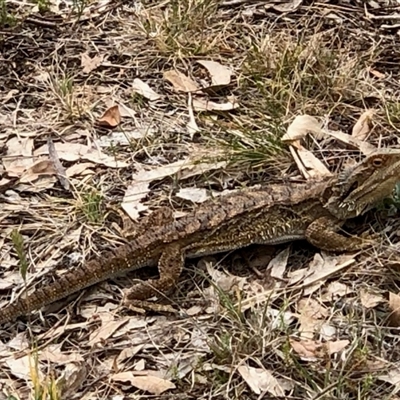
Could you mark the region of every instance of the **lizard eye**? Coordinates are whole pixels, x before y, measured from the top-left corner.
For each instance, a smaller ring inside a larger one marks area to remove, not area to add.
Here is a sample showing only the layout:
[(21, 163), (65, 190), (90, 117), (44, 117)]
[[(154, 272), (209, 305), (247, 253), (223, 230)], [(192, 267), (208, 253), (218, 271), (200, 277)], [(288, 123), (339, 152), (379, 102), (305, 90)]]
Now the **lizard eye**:
[(382, 158), (374, 158), (372, 162), (373, 166), (376, 167), (381, 167), (383, 163), (383, 162)]

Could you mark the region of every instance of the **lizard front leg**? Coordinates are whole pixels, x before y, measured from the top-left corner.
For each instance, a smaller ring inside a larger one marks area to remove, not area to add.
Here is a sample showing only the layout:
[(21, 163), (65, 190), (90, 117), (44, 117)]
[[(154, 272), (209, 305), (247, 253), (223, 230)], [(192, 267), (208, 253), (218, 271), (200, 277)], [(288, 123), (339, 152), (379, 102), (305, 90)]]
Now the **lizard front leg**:
[(334, 218), (322, 217), (310, 223), (305, 232), (306, 239), (313, 245), (323, 250), (338, 252), (353, 251), (362, 249), (370, 245), (368, 241), (360, 237), (355, 236), (351, 237), (346, 237), (336, 232), (342, 226), (343, 222)]
[(184, 252), (180, 245), (176, 244), (171, 244), (166, 246), (158, 261), (158, 268), (160, 276), (158, 280), (147, 280), (133, 286), (127, 293), (125, 303), (132, 303), (136, 300), (145, 300), (155, 295), (168, 291), (178, 280), (184, 265)]

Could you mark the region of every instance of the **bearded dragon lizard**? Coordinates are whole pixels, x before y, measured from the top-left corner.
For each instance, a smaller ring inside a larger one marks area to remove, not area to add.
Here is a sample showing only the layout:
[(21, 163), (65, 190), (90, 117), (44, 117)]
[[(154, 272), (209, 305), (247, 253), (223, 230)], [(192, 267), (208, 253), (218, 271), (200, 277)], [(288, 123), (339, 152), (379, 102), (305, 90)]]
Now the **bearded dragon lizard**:
[[(108, 252), (61, 276), (52, 283), (37, 290), (0, 310), (0, 324), (13, 320), (118, 274), (152, 265), (158, 265), (160, 279), (144, 281), (133, 286), (127, 296), (128, 300), (145, 300), (157, 293), (169, 290), (179, 278), (185, 258), (192, 258), (240, 248), (253, 244), (266, 244), (273, 245), (303, 239), (323, 250), (341, 252), (358, 250), (370, 245), (370, 241), (357, 236), (347, 237), (339, 232), (346, 220), (359, 216), (372, 208), (383, 199), (391, 195), (396, 184), (400, 179), (400, 150), (387, 149), (377, 151), (355, 165), (334, 176), (303, 183), (291, 183), (283, 185), (271, 185), (265, 188), (247, 189), (207, 201), (191, 213), (175, 221), (171, 212), (164, 209), (151, 215), (148, 221), (142, 225), (141, 233), (127, 244)], [(163, 216), (163, 224), (155, 224), (154, 220)]]

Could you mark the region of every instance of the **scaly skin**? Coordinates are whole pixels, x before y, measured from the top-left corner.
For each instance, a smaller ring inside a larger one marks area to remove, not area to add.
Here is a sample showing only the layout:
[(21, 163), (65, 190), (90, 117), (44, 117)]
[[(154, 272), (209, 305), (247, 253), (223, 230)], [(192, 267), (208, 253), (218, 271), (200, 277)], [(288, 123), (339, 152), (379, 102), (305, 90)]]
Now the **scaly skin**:
[[(74, 293), (121, 273), (151, 265), (158, 265), (160, 279), (142, 282), (132, 287), (127, 297), (131, 301), (140, 301), (167, 290), (178, 280), (185, 259), (241, 248), (253, 244), (276, 244), (304, 238), (320, 249), (337, 252), (359, 250), (370, 243), (358, 237), (346, 237), (337, 232), (346, 220), (364, 213), (392, 193), (396, 183), (400, 180), (400, 150), (378, 150), (355, 166), (345, 170), (337, 176), (301, 184), (273, 185), (259, 189), (248, 189), (205, 202), (190, 214), (174, 222), (171, 210), (162, 209), (153, 214), (139, 227), (138, 234), (130, 242), (63, 275), (56, 281), (35, 291), (26, 298), (20, 298), (14, 303), (0, 310), (0, 324), (13, 320)], [(157, 220), (165, 221), (162, 225), (153, 222)]]

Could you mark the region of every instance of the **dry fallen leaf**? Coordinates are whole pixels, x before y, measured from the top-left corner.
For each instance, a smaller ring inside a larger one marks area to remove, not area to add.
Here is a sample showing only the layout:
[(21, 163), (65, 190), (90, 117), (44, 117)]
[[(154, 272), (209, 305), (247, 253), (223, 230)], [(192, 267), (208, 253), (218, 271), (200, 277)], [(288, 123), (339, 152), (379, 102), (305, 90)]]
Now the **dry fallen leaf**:
[(207, 194), (207, 190), (203, 188), (181, 188), (176, 195), (177, 197), (194, 202), (195, 203), (202, 203), (208, 199), (209, 195)]
[(374, 294), (363, 288), (360, 291), (360, 296), (361, 304), (366, 308), (373, 308), (377, 306), (379, 304), (385, 301), (384, 297), (380, 295)]
[(287, 275), (289, 279), (288, 284), (290, 286), (294, 285), (301, 281), (302, 280), (307, 276), (308, 276), (308, 268), (299, 268), (301, 269), (290, 271), (289, 270)]
[(379, 79), (383, 79), (387, 76), (385, 74), (377, 70), (372, 68), (373, 67), (367, 67), (367, 71), (372, 75)]
[(376, 150), (375, 146), (369, 143), (347, 134), (339, 131), (327, 131), (327, 134), (333, 137), (342, 143), (345, 144), (351, 148), (361, 151), (364, 155), (368, 155)]
[[(19, 270), (10, 270), (4, 272), (0, 280), (0, 290), (9, 289), (14, 287), (17, 285), (21, 285), (24, 281)], [(4, 260), (2, 260), (2, 265), (4, 262)]]
[(389, 307), (392, 311), (389, 317), (390, 326), (396, 327), (400, 327), (400, 296), (397, 294), (390, 292), (389, 293)]
[(310, 361), (316, 361), (321, 350), (322, 344), (318, 342), (313, 340), (309, 340), (305, 339), (300, 341), (292, 339), (290, 339), (290, 344), (293, 349), (303, 360)]
[(92, 163), (86, 162), (88, 163), (76, 163), (67, 169), (65, 173), (68, 178), (75, 176), (82, 175), (89, 175), (95, 173), (89, 169), (95, 166), (95, 165), (96, 164)]
[(87, 366), (87, 359), (85, 362), (75, 363), (69, 363), (65, 366), (65, 370), (61, 376), (58, 381), (64, 382), (68, 384), (61, 385), (61, 393), (60, 398), (64, 399), (68, 399), (73, 398), (84, 382), (87, 381), (90, 367)]
[(280, 252), (272, 259), (270, 261), (267, 267), (267, 271), (271, 270), (270, 271), (270, 276), (273, 278), (279, 279), (283, 279), (290, 253), (290, 247), (286, 247), (285, 249)]
[(302, 285), (305, 287), (303, 294), (305, 297), (313, 293), (317, 290), (324, 284), (326, 279), (331, 275), (336, 273), (345, 268), (346, 268), (355, 262), (355, 259), (350, 255), (330, 256), (323, 252), (320, 254), (317, 253), (314, 257), (313, 261), (311, 262), (308, 270), (309, 274), (304, 280)]
[(99, 66), (100, 66), (103, 61), (104, 57), (98, 55), (92, 58), (89, 56), (87, 52), (81, 55), (81, 65), (83, 68), (82, 72), (88, 74)]
[(352, 137), (362, 141), (365, 140), (370, 132), (370, 124), (375, 111), (371, 109), (369, 109), (364, 112), (353, 127), (352, 132)]
[(123, 366), (123, 361), (127, 360), (126, 359), (134, 357), (144, 346), (144, 344), (140, 345), (124, 348), (119, 354), (116, 360), (118, 365), (118, 369), (120, 370)]
[(336, 341), (328, 341), (324, 344), (326, 350), (329, 355), (335, 354), (341, 351), (347, 347), (350, 343), (350, 341), (348, 340), (338, 340)]
[[(31, 368), (30, 366), (34, 365), (34, 360), (32, 355), (28, 355), (15, 359), (11, 358), (7, 359), (4, 364), (8, 367), (13, 375), (21, 379), (29, 381), (31, 380), (30, 373)], [(43, 375), (39, 369), (39, 375), (38, 379), (43, 379)]]
[(301, 338), (306, 339), (312, 339), (315, 333), (319, 333), (325, 320), (329, 314), (325, 307), (315, 300), (311, 298), (307, 298), (299, 300), (297, 307), (299, 311), (299, 316), (298, 320), (300, 325), (299, 330)]
[(231, 81), (231, 76), (232, 72), (230, 68), (224, 66), (219, 63), (214, 61), (204, 60), (198, 60), (197, 62), (205, 67), (209, 71), (211, 78), (212, 86), (223, 86), (228, 85)]
[(197, 124), (194, 113), (193, 108), (193, 102), (192, 97), (190, 92), (188, 95), (188, 104), (189, 120), (186, 126), (192, 140), (195, 134), (196, 133), (200, 131), (200, 129)]
[(302, 174), (306, 179), (313, 179), (320, 178), (333, 175), (331, 173), (319, 159), (315, 157), (313, 153), (306, 149), (301, 146), (294, 147), (290, 145), (290, 151), (298, 168)]
[(151, 89), (149, 85), (138, 78), (135, 78), (132, 85), (132, 88), (134, 92), (139, 94), (151, 101), (159, 100), (162, 97), (152, 89)]
[(334, 282), (329, 283), (327, 287), (325, 289), (322, 295), (321, 300), (324, 301), (330, 301), (335, 300), (339, 298), (341, 298), (353, 292), (354, 290), (350, 287), (344, 284), (337, 281), (332, 281)]
[(182, 73), (178, 71), (172, 70), (168, 71), (165, 71), (163, 75), (165, 79), (169, 81), (173, 86), (176, 91), (190, 92), (194, 92), (199, 90), (200, 89), (197, 84), (197, 83)]
[(233, 99), (232, 101), (228, 101), (224, 103), (218, 103), (204, 99), (203, 99), (197, 98), (199, 99), (193, 99), (193, 108), (197, 111), (211, 111), (215, 110), (220, 111), (227, 111), (235, 109), (239, 107), (239, 103)]
[[(392, 384), (394, 387), (391, 394), (393, 395), (399, 392), (400, 390), (400, 368), (394, 364), (393, 364), (391, 369), (387, 374), (379, 375), (378, 374), (377, 379), (381, 380), (388, 383)], [(389, 397), (393, 400), (394, 400), (394, 396)]]
[[(130, 165), (130, 163), (122, 161), (118, 161), (115, 156), (110, 156), (101, 152), (99, 149), (90, 147), (82, 144), (76, 143), (67, 143), (55, 142), (54, 146), (59, 158), (68, 161), (75, 161), (79, 160), (84, 159), (91, 161), (98, 164), (102, 164), (112, 168), (121, 168), (126, 167)], [(44, 145), (34, 151), (34, 156), (37, 157), (41, 155), (48, 154), (49, 150), (47, 145)]]
[(226, 292), (234, 293), (238, 289), (236, 288), (242, 289), (247, 282), (247, 278), (243, 277), (236, 276), (232, 274), (228, 274), (215, 268), (210, 262), (206, 262), (207, 273), (211, 277), (212, 281), (216, 284), (216, 286)]
[(280, 139), (284, 142), (291, 142), (299, 140), (307, 136), (308, 133), (312, 133), (318, 139), (325, 137), (325, 133), (322, 129), (322, 125), (316, 118), (309, 115), (303, 115), (299, 116), (296, 116), (292, 123), (291, 123), (287, 129), (287, 133)]
[(218, 169), (226, 165), (225, 161), (213, 164), (203, 163), (195, 163), (196, 160), (189, 157), (188, 158), (150, 170), (140, 170), (132, 176), (132, 180), (126, 191), (124, 198), (122, 202), (122, 207), (132, 220), (137, 220), (140, 212), (146, 210), (148, 207), (142, 204), (141, 200), (145, 198), (150, 189), (149, 186), (152, 181), (164, 178), (179, 173), (179, 178), (183, 179), (200, 174), (214, 169)]
[(29, 167), (34, 163), (32, 156), (33, 147), (34, 143), (33, 138), (24, 138), (20, 139), (17, 137), (12, 137), (6, 144), (7, 150), (6, 154), (2, 158), (2, 162), (5, 169), (10, 177), (18, 177)]
[(246, 365), (241, 365), (238, 367), (238, 371), (242, 377), (246, 382), (251, 389), (255, 394), (259, 395), (265, 391), (273, 396), (284, 397), (285, 393), (279, 382), (273, 375), (270, 371), (262, 368), (256, 368)]
[(132, 180), (127, 188), (121, 205), (124, 210), (132, 220), (137, 220), (141, 211), (145, 211), (148, 207), (142, 204), (141, 200), (145, 198), (150, 190), (149, 187), (150, 183), (155, 180), (162, 179), (168, 176), (173, 175), (190, 164), (189, 159), (185, 159), (150, 170), (146, 170), (142, 169), (132, 176)]
[(66, 364), (72, 362), (80, 362), (84, 361), (84, 357), (80, 353), (75, 351), (63, 352), (62, 349), (62, 344), (51, 344), (42, 350), (39, 355), (39, 360), (41, 361), (50, 362), (59, 365)]
[(326, 357), (339, 352), (349, 345), (350, 341), (346, 340), (330, 341), (324, 342), (307, 339), (299, 341), (290, 338), (290, 343), (294, 351), (304, 360), (311, 361), (315, 361), (319, 359), (327, 358)]
[(269, 2), (264, 5), (265, 9), (273, 8), (275, 10), (282, 13), (291, 12), (295, 11), (300, 5), (303, 1), (304, 0), (291, 0), (293, 1), (285, 2)]
[(97, 124), (102, 127), (107, 128), (114, 128), (120, 124), (121, 122), (121, 117), (118, 105), (114, 105), (105, 111), (105, 113), (97, 120)]
[(37, 336), (39, 341), (40, 340), (48, 340), (50, 339), (54, 341), (55, 340), (60, 336), (71, 330), (71, 331), (77, 329), (86, 329), (88, 324), (86, 320), (85, 322), (71, 324), (53, 327), (46, 331), (42, 334)]
[(89, 339), (86, 345), (91, 347), (97, 344), (106, 340), (113, 335), (115, 331), (128, 321), (128, 317), (114, 321), (112, 320), (107, 321), (107, 320), (103, 321), (102, 325), (97, 329), (91, 332)]
[(158, 396), (166, 391), (171, 389), (175, 389), (176, 387), (171, 381), (150, 375), (144, 376), (136, 376), (133, 372), (127, 371), (111, 375), (111, 379), (114, 381), (120, 381), (124, 382), (129, 381), (133, 386), (137, 388)]
[(30, 167), (21, 175), (20, 182), (25, 183), (33, 182), (41, 176), (56, 175), (57, 172), (52, 161), (48, 159), (44, 159), (37, 162)]
[[(295, 315), (289, 311), (283, 311), (280, 309), (274, 309), (270, 307), (266, 308), (266, 312), (271, 321), (270, 324), (271, 329), (276, 330), (278, 330), (286, 332), (291, 323), (295, 320)], [(263, 306), (263, 310), (264, 308), (266, 306)]]

